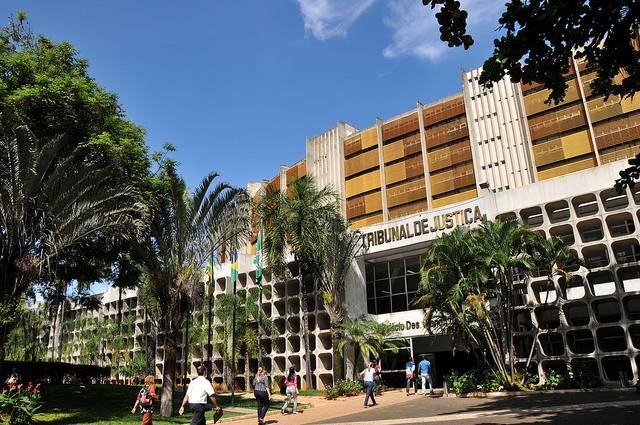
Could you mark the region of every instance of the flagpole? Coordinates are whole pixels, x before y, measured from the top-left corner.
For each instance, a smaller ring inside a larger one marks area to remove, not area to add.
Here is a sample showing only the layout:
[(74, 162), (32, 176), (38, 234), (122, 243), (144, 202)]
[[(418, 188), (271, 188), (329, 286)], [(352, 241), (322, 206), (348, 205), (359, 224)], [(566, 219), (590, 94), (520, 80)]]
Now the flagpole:
[[(236, 375), (235, 360), (235, 351), (236, 339), (235, 335), (236, 329), (236, 294), (237, 270), (234, 276), (233, 269), (233, 262), (237, 262), (237, 250), (235, 246), (236, 241), (236, 237), (234, 233), (232, 245), (232, 268), (233, 288), (233, 303), (232, 326), (232, 371), (231, 394), (231, 405), (234, 406), (235, 379)], [(233, 253), (235, 250), (235, 258)]]
[[(259, 346), (258, 357), (258, 365), (262, 365), (262, 347), (261, 343), (262, 329), (262, 292), (262, 272), (261, 268), (262, 264), (262, 247), (260, 247), (260, 253), (258, 259), (258, 265), (257, 265), (260, 269), (260, 276), (255, 280), (259, 287), (259, 296), (258, 329)], [(262, 221), (260, 224), (259, 236), (258, 237), (262, 245), (262, 239), (263, 235), (262, 230)]]
[[(212, 354), (211, 338), (212, 324), (212, 300), (213, 292), (208, 288), (209, 301), (208, 320), (208, 329), (207, 352), (207, 367), (209, 376), (213, 377), (213, 371), (211, 358)], [(213, 283), (213, 251), (212, 249), (210, 258), (211, 260), (211, 277), (210, 288)]]

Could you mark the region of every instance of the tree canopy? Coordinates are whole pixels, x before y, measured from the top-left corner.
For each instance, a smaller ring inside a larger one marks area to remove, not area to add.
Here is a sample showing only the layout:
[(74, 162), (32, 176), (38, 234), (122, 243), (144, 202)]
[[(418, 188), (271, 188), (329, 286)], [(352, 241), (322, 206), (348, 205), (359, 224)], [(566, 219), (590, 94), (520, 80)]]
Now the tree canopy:
[[(563, 76), (571, 70), (571, 57), (587, 60), (588, 72), (595, 71), (597, 77), (590, 83), (594, 94), (607, 96), (611, 95), (632, 96), (640, 90), (640, 55), (638, 35), (640, 20), (640, 4), (632, 0), (609, 1), (601, 0), (584, 0), (580, 1), (560, 0), (547, 1), (539, 0), (512, 0), (506, 3), (506, 9), (499, 20), (499, 29), (506, 29), (506, 34), (494, 41), (495, 48), (491, 57), (485, 61), (479, 83), (489, 86), (508, 74), (512, 81), (526, 83), (537, 82), (551, 90), (549, 101), (559, 102), (563, 99), (568, 87)], [(460, 2), (456, 0), (423, 0), (423, 4), (434, 8), (440, 5), (440, 11), (435, 15), (440, 25), (441, 39), (451, 47), (462, 46), (467, 49), (474, 44), (473, 37), (466, 32), (468, 13), (460, 8)]]

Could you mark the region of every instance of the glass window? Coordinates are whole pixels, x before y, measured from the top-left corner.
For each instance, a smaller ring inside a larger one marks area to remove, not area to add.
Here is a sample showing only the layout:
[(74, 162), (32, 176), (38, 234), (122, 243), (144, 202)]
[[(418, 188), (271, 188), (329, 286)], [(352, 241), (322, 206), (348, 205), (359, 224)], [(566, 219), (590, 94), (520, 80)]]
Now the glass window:
[(393, 294), (407, 293), (406, 292), (405, 284), (405, 280), (404, 276), (402, 277), (392, 278), (391, 281), (391, 290)]
[(369, 282), (366, 284), (367, 292), (367, 298), (373, 298), (375, 295), (375, 285), (373, 282)]
[(377, 281), (375, 284), (376, 291), (375, 292), (375, 297), (389, 296), (390, 294), (389, 281), (390, 280), (386, 279), (385, 280)]
[(380, 264), (375, 264), (375, 280), (387, 278), (389, 277), (388, 270), (388, 263), (382, 263)]
[(404, 259), (399, 259), (401, 260), (397, 260), (390, 263), (391, 277), (393, 277), (404, 276), (405, 274)]
[(407, 283), (407, 291), (412, 292), (418, 291), (419, 283), (421, 279), (421, 278), (420, 274), (412, 274), (414, 275), (409, 275), (406, 277)]
[(390, 313), (391, 311), (391, 298), (388, 296), (384, 297), (382, 297), (376, 298), (377, 313), (375, 314), (383, 314)]
[(406, 294), (402, 293), (404, 294), (396, 295), (392, 296), (393, 311), (406, 311), (407, 309), (407, 305)]
[(376, 302), (375, 298), (371, 298), (367, 300), (368, 312), (371, 314), (377, 314), (376, 311)]
[(406, 270), (407, 274), (418, 273), (420, 272), (420, 266), (419, 257), (413, 257), (406, 259)]

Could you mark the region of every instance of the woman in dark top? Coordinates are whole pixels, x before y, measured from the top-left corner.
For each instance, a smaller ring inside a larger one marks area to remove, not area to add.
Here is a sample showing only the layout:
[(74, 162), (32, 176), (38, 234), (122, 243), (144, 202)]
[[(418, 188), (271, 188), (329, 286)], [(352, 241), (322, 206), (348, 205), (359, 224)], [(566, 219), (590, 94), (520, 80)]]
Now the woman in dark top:
[(271, 397), (268, 378), (265, 373), (266, 373), (263, 367), (259, 367), (258, 371), (253, 383), (254, 387), (254, 395), (257, 401), (258, 405), (258, 421), (261, 425), (265, 423), (264, 418), (269, 407), (270, 403)]

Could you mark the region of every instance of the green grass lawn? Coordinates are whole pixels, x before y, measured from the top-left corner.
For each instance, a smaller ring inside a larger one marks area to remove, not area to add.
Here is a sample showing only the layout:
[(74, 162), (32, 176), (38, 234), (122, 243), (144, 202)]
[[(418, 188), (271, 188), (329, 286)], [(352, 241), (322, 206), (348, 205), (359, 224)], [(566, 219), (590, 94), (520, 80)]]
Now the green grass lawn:
[[(44, 414), (34, 418), (36, 424), (62, 425), (72, 424), (79, 425), (139, 425), (143, 416), (138, 412), (132, 416), (131, 410), (135, 402), (140, 386), (109, 385), (87, 385), (84, 389), (77, 385), (41, 385), (41, 390), (43, 406), (39, 411)], [(187, 424), (191, 421), (191, 414), (187, 413), (181, 417), (176, 415), (183, 397), (182, 388), (178, 386), (174, 399), (174, 411), (176, 416), (169, 418), (161, 418), (159, 414), (159, 404), (153, 416), (154, 423)], [(234, 399), (234, 406), (250, 409), (257, 409), (257, 403), (252, 393), (236, 393)], [(228, 406), (232, 403), (230, 393), (223, 393), (216, 396), (218, 403), (223, 406)], [(304, 390), (299, 393), (307, 396), (322, 395), (322, 391), (308, 391)], [(278, 410), (284, 405), (280, 401), (271, 404), (270, 410)], [(230, 412), (225, 412), (225, 417), (237, 416)], [(212, 413), (207, 411), (206, 419), (211, 419)], [(161, 386), (157, 389), (161, 393)]]

